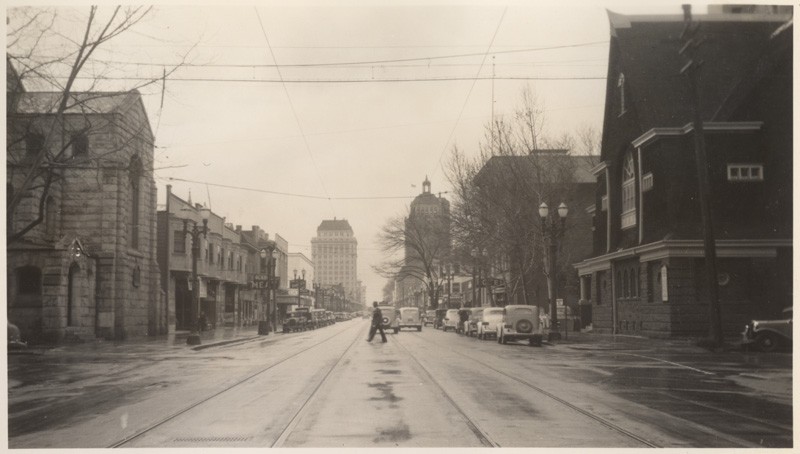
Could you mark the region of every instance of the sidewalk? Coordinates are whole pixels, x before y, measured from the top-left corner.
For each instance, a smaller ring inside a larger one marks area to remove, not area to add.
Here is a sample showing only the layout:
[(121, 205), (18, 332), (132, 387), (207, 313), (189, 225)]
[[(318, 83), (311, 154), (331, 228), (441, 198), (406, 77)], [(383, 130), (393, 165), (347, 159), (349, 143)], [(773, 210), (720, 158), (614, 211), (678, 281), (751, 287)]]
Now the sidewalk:
[[(137, 337), (120, 341), (99, 339), (76, 343), (65, 343), (54, 345), (33, 345), (24, 350), (9, 350), (9, 354), (42, 354), (48, 352), (84, 352), (141, 354), (150, 352), (174, 350), (189, 350), (200, 351), (208, 348), (246, 341), (259, 338), (269, 339), (277, 333), (272, 332), (268, 335), (259, 335), (257, 327), (222, 327), (200, 332), (201, 344), (192, 346), (186, 344), (186, 340), (191, 332), (182, 330), (163, 335)], [(277, 334), (281, 334), (280, 330)]]
[[(657, 347), (668, 349), (694, 349), (700, 351), (711, 352), (706, 348), (698, 345), (699, 339), (691, 338), (656, 338), (627, 334), (604, 334), (593, 332), (582, 332), (570, 331), (566, 333), (561, 330), (561, 339), (552, 343), (551, 345), (566, 345), (576, 349), (640, 349)], [(737, 338), (724, 339), (722, 350), (726, 352), (742, 351)], [(545, 340), (547, 335), (545, 331)]]

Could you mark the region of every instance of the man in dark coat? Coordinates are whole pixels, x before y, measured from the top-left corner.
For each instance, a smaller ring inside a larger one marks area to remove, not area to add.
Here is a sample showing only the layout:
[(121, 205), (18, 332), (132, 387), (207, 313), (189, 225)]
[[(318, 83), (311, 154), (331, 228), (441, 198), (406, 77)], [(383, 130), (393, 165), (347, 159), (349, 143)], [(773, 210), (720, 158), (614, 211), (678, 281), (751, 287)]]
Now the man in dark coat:
[(381, 335), (383, 344), (387, 342), (387, 339), (382, 326), (383, 320), (382, 313), (378, 306), (378, 302), (373, 302), (373, 311), (370, 332), (367, 341), (371, 342), (375, 335), (378, 330)]

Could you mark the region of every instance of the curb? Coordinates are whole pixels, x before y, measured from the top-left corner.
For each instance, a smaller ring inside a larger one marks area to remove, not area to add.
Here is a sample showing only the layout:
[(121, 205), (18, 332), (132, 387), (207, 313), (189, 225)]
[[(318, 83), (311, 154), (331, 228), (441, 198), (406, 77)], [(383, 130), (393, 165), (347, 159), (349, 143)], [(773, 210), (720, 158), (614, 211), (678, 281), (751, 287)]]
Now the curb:
[(255, 336), (228, 340), (207, 344), (196, 346), (191, 348), (191, 350), (197, 351), (209, 348), (239, 343), (243, 343), (249, 341), (261, 338), (263, 335), (257, 335)]

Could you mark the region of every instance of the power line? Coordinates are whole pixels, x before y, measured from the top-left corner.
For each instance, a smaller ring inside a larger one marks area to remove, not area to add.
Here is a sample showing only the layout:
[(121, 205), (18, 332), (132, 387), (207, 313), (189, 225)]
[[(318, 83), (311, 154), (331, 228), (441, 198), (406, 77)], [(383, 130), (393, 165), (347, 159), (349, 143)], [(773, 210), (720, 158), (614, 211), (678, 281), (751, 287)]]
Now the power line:
[[(509, 50), (503, 51), (496, 51), (442, 55), (402, 58), (375, 60), (363, 60), (339, 62), (319, 63), (269, 64), (218, 64), (208, 63), (204, 64), (198, 63), (187, 63), (182, 66), (215, 67), (244, 67), (248, 68), (259, 67), (269, 68), (310, 67), (347, 66), (370, 65), (389, 63), (397, 63), (421, 61), (427, 61), (481, 56), (485, 58), (486, 55), (495, 55), (521, 53), (583, 47), (606, 44), (610, 41), (594, 41), (588, 42), (562, 45)], [(163, 64), (148, 62), (117, 62), (109, 61), (109, 63), (131, 64), (147, 66), (165, 66)], [(268, 45), (272, 54), (272, 47)]]
[[(332, 83), (386, 83), (409, 82), (444, 82), (490, 80), (524, 80), (557, 81), (598, 80), (606, 80), (607, 76), (497, 76), (493, 78), (489, 76), (457, 76), (455, 77), (423, 78), (400, 78), (366, 79), (361, 78), (353, 79), (266, 79), (216, 78), (186, 78), (168, 77), (167, 80), (174, 82), (223, 82), (246, 83)], [(80, 77), (76, 79), (87, 80), (144, 80), (149, 81), (153, 78), (133, 77), (124, 76), (120, 77), (96, 76), (98, 77)]]
[[(283, 77), (279, 67), (277, 67), (277, 61), (271, 47), (266, 30), (257, 7), (254, 6), (258, 20), (272, 59), (275, 64), (285, 93), (298, 128), (301, 134), (305, 148), (311, 160), (323, 191), (329, 196), (328, 192), (321, 175), (317, 164), (312, 153), (306, 136), (294, 105), (286, 85), (283, 81)], [(331, 209), (335, 213), (330, 197), (328, 197)]]
[[(463, 114), (475, 85), (479, 79), (478, 75), (479, 75), (488, 56), (498, 32), (501, 26), (508, 8), (507, 5), (504, 9), (490, 42), (486, 50), (483, 55), (483, 59), (475, 77), (472, 81), (472, 83), (463, 103), (459, 114), (448, 138), (444, 145), (437, 162), (440, 166), (442, 158), (454, 135)], [(493, 73), (490, 80), (495, 81), (495, 75)]]
[(304, 194), (276, 191), (253, 188), (215, 183), (204, 181), (185, 179), (173, 177), (166, 178), (171, 181), (178, 181), (192, 183), (238, 190), (242, 190), (283, 196), (322, 200), (379, 200), (402, 199), (412, 199), (417, 196), (366, 196), (344, 197), (333, 197), (329, 195), (324, 196), (309, 194)]

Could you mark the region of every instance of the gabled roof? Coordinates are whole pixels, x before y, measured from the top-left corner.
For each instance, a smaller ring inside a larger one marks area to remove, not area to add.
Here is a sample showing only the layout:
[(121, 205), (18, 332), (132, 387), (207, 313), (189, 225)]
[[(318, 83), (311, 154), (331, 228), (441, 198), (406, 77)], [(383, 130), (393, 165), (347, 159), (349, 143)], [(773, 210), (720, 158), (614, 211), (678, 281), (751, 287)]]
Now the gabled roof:
[[(620, 73), (624, 74), (626, 104), (631, 106), (641, 132), (656, 127), (678, 127), (691, 120), (692, 101), (687, 78), (679, 72), (689, 58), (678, 54), (684, 42), (681, 37), (684, 27), (683, 15), (647, 16), (625, 16), (608, 11), (612, 35), (608, 79), (616, 84)], [(771, 55), (770, 48), (776, 45), (776, 37), (787, 32), (774, 34), (792, 18), (788, 14), (715, 14), (694, 16), (692, 20), (700, 25), (696, 36), (705, 38), (698, 50), (698, 59), (703, 62), (700, 72), (701, 111), (704, 120), (711, 120), (734, 90), (743, 86), (741, 81), (751, 76), (765, 56)], [(610, 89), (606, 96), (619, 96)], [(620, 113), (607, 111), (606, 115), (616, 115)], [(725, 122), (726, 118), (714, 118)]]
[(317, 231), (321, 231), (326, 230), (330, 231), (332, 230), (337, 231), (341, 231), (343, 230), (352, 232), (352, 229), (348, 221), (344, 219), (340, 220), (333, 219), (335, 220), (323, 220), (322, 223), (318, 226)]
[[(145, 108), (138, 89), (124, 92), (80, 92), (72, 93), (65, 114), (70, 115), (89, 115), (123, 113), (128, 109), (135, 108), (140, 109), (144, 120), (144, 125), (151, 138), (153, 134)], [(62, 97), (62, 92), (25, 92), (20, 94), (15, 109), (14, 113), (24, 115), (44, 115), (57, 113)]]

